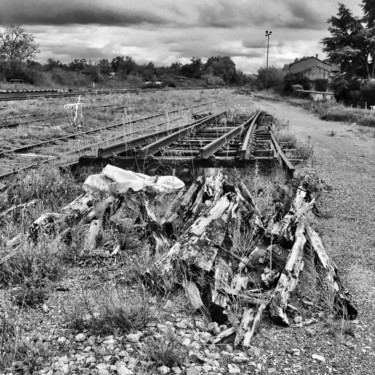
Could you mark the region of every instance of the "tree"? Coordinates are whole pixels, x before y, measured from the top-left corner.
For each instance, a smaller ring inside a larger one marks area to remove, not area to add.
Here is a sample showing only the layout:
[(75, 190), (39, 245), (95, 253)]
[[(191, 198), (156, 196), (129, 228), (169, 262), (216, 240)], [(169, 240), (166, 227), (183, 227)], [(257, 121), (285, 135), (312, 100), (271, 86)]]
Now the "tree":
[[(267, 87), (270, 87), (279, 85), (283, 83), (284, 79), (284, 73), (282, 69), (274, 66), (270, 66), (268, 67), (267, 78)], [(260, 67), (257, 72), (257, 86), (260, 88), (264, 88), (265, 83), (266, 71), (266, 67)]]
[(0, 34), (0, 59), (6, 62), (10, 68), (12, 70), (23, 63), (30, 59), (31, 60), (36, 54), (40, 52), (38, 48), (38, 44), (36, 43), (32, 34), (26, 33), (24, 29), (19, 25), (12, 25), (7, 27), (4, 32)]
[(205, 65), (205, 71), (209, 74), (220, 77), (227, 83), (233, 83), (235, 79), (236, 75), (236, 70), (235, 63), (230, 59), (232, 58), (225, 56), (223, 57), (219, 56), (214, 57), (210, 57), (207, 61)]
[(200, 58), (193, 57), (190, 64), (186, 64), (181, 67), (181, 74), (187, 77), (194, 78), (200, 78), (202, 73), (203, 64)]
[(327, 53), (330, 62), (339, 65), (341, 70), (345, 75), (346, 79), (352, 79), (356, 77), (366, 78), (371, 79), (374, 74), (374, 54), (375, 50), (374, 29), (367, 26), (373, 24), (373, 9), (374, 5), (368, 0), (363, 1), (365, 13), (365, 17), (361, 19), (354, 16), (348, 8), (343, 4), (339, 4), (337, 16), (331, 17), (328, 21), (331, 25), (328, 29), (332, 36), (322, 39), (324, 46), (323, 51)]

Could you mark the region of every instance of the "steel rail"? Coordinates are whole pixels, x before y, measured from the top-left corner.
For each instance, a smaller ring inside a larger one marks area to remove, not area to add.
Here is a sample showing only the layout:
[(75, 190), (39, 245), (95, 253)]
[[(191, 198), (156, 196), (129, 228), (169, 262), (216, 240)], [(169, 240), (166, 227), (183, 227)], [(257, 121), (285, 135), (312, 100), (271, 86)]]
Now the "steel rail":
[(207, 159), (210, 157), (224, 145), (243, 132), (249, 125), (253, 120), (257, 114), (254, 114), (247, 120), (242, 124), (208, 144), (200, 149), (200, 155), (199, 157), (203, 159)]
[(290, 163), (289, 159), (287, 158), (285, 154), (282, 150), (275, 137), (272, 131), (271, 132), (270, 137), (271, 135), (271, 141), (273, 144), (276, 150), (278, 155), (280, 158), (281, 162), (287, 170), (288, 176), (291, 177), (292, 177), (295, 170), (294, 166)]
[(158, 151), (159, 149), (168, 145), (172, 142), (189, 132), (199, 128), (204, 125), (208, 122), (213, 120), (223, 115), (226, 111), (225, 110), (215, 114), (189, 124), (182, 129), (177, 131), (150, 144), (141, 148), (137, 153), (137, 157), (145, 159), (147, 157), (152, 155)]
[[(150, 128), (135, 131), (106, 139), (99, 142), (88, 145), (72, 151), (68, 152), (65, 156), (72, 156), (83, 151), (88, 150), (103, 144), (104, 143), (120, 139), (126, 137), (155, 128), (163, 125), (167, 123), (166, 121), (154, 125), (149, 127)], [(60, 156), (56, 156), (46, 160), (40, 161), (34, 164), (16, 169), (6, 173), (0, 175), (0, 180), (30, 169), (35, 168), (41, 165), (47, 164), (51, 162), (60, 160), (63, 158)], [(75, 167), (80, 163), (76, 162), (72, 162), (67, 164), (60, 166), (61, 169), (65, 169)], [(153, 133), (141, 136), (146, 139), (158, 133)], [(137, 139), (127, 141), (131, 143), (139, 139), (140, 138), (135, 138)], [(169, 132), (176, 128), (168, 129), (161, 132), (167, 131)], [(195, 115), (199, 114), (203, 110), (192, 114)], [(182, 118), (182, 116), (173, 120), (176, 121)], [(192, 108), (191, 106), (187, 108)], [(196, 105), (195, 107), (200, 105)], [(136, 142), (133, 143), (136, 144)]]
[[(131, 120), (125, 123), (123, 122), (103, 127), (101, 127), (91, 130), (85, 132), (81, 132), (77, 133), (48, 140), (34, 144), (28, 145), (21, 147), (13, 149), (0, 152), (0, 158), (7, 154), (16, 153), (21, 153), (28, 150), (48, 144), (76, 138), (80, 136), (86, 135), (117, 127), (136, 123), (142, 121), (148, 120), (165, 115), (165, 113), (159, 113), (154, 115), (144, 117), (137, 119)], [(174, 113), (184, 110), (190, 109), (209, 104), (214, 103), (213, 101), (208, 103), (198, 104), (191, 107), (186, 107), (181, 109), (177, 109), (167, 113), (169, 114)]]
[(250, 149), (252, 137), (253, 136), (257, 121), (262, 112), (263, 111), (258, 111), (252, 121), (248, 130), (240, 151), (240, 155), (239, 155), (241, 160), (249, 160), (250, 158), (250, 153), (251, 149)]

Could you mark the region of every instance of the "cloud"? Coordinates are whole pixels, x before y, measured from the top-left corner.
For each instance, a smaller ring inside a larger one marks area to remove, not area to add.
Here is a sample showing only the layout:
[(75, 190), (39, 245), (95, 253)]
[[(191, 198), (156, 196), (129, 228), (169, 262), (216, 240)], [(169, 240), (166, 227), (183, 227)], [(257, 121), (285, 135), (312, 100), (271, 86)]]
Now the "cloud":
[(305, 2), (294, 0), (285, 0), (281, 1), (277, 0), (260, 0), (240, 1), (218, 0), (213, 2), (205, 2), (200, 7), (199, 23), (203, 26), (222, 28), (230, 28), (251, 26), (267, 28), (267, 25), (280, 28), (290, 28), (319, 29), (326, 21), (327, 16), (325, 11), (328, 7), (323, 0), (312, 0)]
[(123, 2), (114, 0), (101, 1), (95, 0), (90, 1), (86, 0), (77, 1), (73, 0), (66, 0), (62, 1), (58, 0), (5, 0), (0, 13), (0, 24), (6, 25), (13, 24), (40, 25), (69, 25), (76, 24), (83, 25), (90, 24), (111, 25), (132, 26), (142, 24), (162, 25), (169, 22), (166, 18), (161, 15), (161, 12), (153, 12), (146, 8), (126, 7)]
[[(196, 0), (181, 1), (171, 0), (1, 0), (0, 27), (11, 24), (22, 24), (26, 31), (32, 33), (39, 44), (41, 52), (38, 56), (38, 60), (43, 62), (52, 57), (67, 63), (78, 57), (96, 61), (103, 58), (112, 59), (117, 56), (132, 56), (137, 63), (153, 62), (157, 65), (168, 65), (175, 61), (188, 62), (191, 57), (230, 56), (243, 72), (256, 72), (259, 66), (265, 66), (266, 54), (266, 46), (265, 29), (274, 31), (270, 39), (270, 64), (280, 66), (302, 56), (319, 54), (323, 58), (320, 41), (324, 37), (328, 35), (326, 20), (337, 13), (337, 1), (317, 0)], [(358, 15), (362, 14), (358, 4), (360, 0), (340, 0)]]

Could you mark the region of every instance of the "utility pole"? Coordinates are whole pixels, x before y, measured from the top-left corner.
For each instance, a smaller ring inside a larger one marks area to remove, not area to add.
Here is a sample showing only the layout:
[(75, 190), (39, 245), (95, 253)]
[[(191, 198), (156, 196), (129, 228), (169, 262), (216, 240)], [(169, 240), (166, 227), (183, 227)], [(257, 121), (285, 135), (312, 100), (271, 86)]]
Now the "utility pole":
[(265, 89), (267, 89), (268, 70), (268, 66), (269, 50), (269, 40), (270, 36), (272, 33), (272, 31), (270, 31), (266, 30), (265, 35), (267, 38), (267, 53), (266, 68), (265, 85)]

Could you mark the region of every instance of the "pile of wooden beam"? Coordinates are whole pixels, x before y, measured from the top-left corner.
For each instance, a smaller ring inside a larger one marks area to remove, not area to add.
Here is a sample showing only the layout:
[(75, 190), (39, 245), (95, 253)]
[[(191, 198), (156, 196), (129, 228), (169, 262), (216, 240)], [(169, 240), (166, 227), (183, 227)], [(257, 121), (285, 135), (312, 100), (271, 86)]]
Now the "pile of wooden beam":
[[(143, 276), (147, 285), (157, 285), (159, 290), (169, 290), (177, 286), (184, 288), (192, 307), (208, 315), (213, 320), (222, 324), (232, 321), (232, 326), (216, 337), (217, 342), (229, 335), (235, 334), (235, 344), (247, 347), (258, 328), (264, 314), (267, 310), (275, 323), (287, 326), (291, 325), (290, 314), (294, 316), (300, 312), (290, 302), (304, 268), (307, 253), (313, 255), (316, 271), (333, 297), (338, 310), (345, 318), (356, 319), (357, 312), (339, 281), (336, 266), (330, 259), (319, 236), (309, 223), (315, 204), (312, 186), (315, 180), (306, 175), (293, 190), (293, 199), (283, 200), (283, 196), (290, 194), (285, 187), (277, 186), (281, 193), (275, 194), (273, 204), (273, 214), (263, 217), (255, 199), (243, 182), (232, 183), (225, 178), (222, 169), (203, 170), (190, 187), (180, 187), (179, 191), (168, 190), (168, 194), (174, 194), (173, 202), (167, 207), (162, 218), (158, 219), (152, 209), (152, 201), (159, 192), (146, 192), (142, 189), (121, 191), (107, 188), (97, 191), (90, 189), (57, 213), (45, 213), (30, 226), (29, 243), (35, 244), (47, 235), (58, 249), (74, 242), (74, 231), (77, 227), (85, 228), (84, 240), (79, 248), (79, 255), (87, 254), (98, 249), (105, 249), (112, 257), (128, 248), (121, 239), (131, 231), (148, 240), (154, 254), (158, 255), (154, 264)], [(101, 243), (98, 239), (105, 228), (111, 228), (112, 237)], [(249, 239), (238, 246), (242, 236)], [(16, 246), (17, 241), (12, 241), (9, 246)]]

